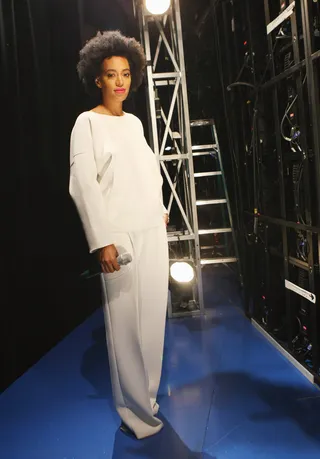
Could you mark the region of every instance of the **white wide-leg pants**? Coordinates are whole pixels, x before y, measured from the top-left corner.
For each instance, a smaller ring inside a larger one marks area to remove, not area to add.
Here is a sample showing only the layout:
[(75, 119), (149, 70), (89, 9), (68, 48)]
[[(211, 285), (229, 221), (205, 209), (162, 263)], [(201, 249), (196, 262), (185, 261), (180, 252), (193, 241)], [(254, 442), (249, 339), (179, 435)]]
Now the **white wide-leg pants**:
[(119, 254), (130, 252), (134, 260), (130, 264), (121, 267), (120, 271), (110, 274), (102, 274), (102, 281), (104, 300), (104, 310), (108, 350), (114, 400), (118, 414), (126, 425), (134, 432), (138, 439), (150, 436), (160, 431), (163, 426), (162, 422), (156, 417), (159, 408), (156, 401), (161, 375), (166, 313), (167, 303), (169, 266), (167, 237), (165, 224), (158, 227), (134, 233), (114, 233), (114, 242)]

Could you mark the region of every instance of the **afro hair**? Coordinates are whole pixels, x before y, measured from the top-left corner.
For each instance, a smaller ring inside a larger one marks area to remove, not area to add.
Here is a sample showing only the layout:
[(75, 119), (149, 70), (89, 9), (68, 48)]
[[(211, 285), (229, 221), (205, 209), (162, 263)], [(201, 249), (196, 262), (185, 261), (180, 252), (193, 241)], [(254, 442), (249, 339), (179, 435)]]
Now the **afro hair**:
[(94, 80), (100, 75), (103, 61), (107, 58), (115, 56), (119, 56), (127, 58), (130, 65), (131, 74), (132, 78), (131, 91), (135, 91), (142, 83), (146, 61), (144, 51), (140, 43), (133, 38), (126, 37), (119, 31), (106, 31), (102, 33), (98, 32), (96, 36), (89, 40), (80, 51), (80, 59), (77, 68), (78, 74), (80, 79), (84, 85), (87, 92), (91, 95), (96, 95), (98, 90)]

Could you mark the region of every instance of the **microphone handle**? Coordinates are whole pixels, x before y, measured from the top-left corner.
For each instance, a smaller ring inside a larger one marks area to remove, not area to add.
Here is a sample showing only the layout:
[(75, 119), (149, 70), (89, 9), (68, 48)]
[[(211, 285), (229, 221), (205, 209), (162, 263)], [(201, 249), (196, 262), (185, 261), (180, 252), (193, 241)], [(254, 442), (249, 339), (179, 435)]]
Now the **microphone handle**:
[[(85, 271), (81, 274), (81, 277), (86, 279), (90, 278), (95, 277), (101, 274), (102, 272), (100, 263), (96, 262), (93, 269), (89, 269)], [(128, 264), (132, 261), (132, 257), (130, 253), (125, 253), (117, 257), (117, 261), (120, 266), (124, 266)]]

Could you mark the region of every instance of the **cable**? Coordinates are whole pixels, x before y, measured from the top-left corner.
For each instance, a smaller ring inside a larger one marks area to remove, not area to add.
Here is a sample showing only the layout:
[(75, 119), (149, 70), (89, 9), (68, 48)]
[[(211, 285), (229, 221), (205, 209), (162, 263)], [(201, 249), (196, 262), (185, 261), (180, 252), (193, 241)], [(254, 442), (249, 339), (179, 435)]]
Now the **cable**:
[(256, 89), (256, 87), (254, 85), (247, 82), (244, 82), (238, 81), (233, 83), (228, 86), (227, 85), (227, 90), (230, 91), (231, 91), (232, 88), (236, 86), (246, 86), (254, 89), (255, 91)]
[(296, 95), (291, 104), (289, 105), (287, 104), (284, 115), (281, 122), (280, 127), (281, 134), (284, 140), (291, 142), (292, 139), (286, 136), (285, 135), (283, 131), (283, 125), (286, 118), (290, 123), (293, 126), (291, 122), (290, 118), (288, 118), (288, 114), (291, 108), (294, 104), (296, 101), (298, 96)]
[(299, 165), (298, 178), (298, 179), (294, 184), (294, 192), (295, 202), (297, 213), (297, 220), (302, 223), (305, 224), (305, 222), (302, 216), (300, 209), (300, 186), (303, 174), (304, 168), (304, 164), (306, 160), (305, 156)]
[[(304, 165), (306, 157), (297, 140), (300, 135), (300, 131), (292, 123), (290, 118), (288, 114), (296, 102), (298, 97), (297, 93), (291, 102), (289, 101), (286, 107), (285, 112), (281, 121), (280, 128), (281, 135), (284, 140), (290, 143), (291, 151), (292, 149), (295, 153), (297, 148), (303, 156), (298, 168), (297, 170), (297, 165), (293, 165), (293, 177), (294, 189), (293, 191), (294, 195), (295, 209), (297, 221), (305, 224), (303, 217), (301, 213), (300, 204), (300, 187), (304, 169)], [(284, 132), (284, 123), (286, 119), (287, 119), (291, 126), (291, 137), (286, 136)], [(302, 85), (304, 85), (306, 81), (307, 76), (306, 74), (303, 80)]]
[[(298, 97), (298, 94), (296, 94), (296, 95), (290, 104), (288, 103), (283, 117), (280, 126), (281, 134), (285, 141), (291, 142), (293, 138), (285, 136), (284, 132), (283, 131), (283, 125), (286, 118), (292, 126), (293, 126), (289, 117), (288, 118), (288, 114), (295, 103)], [(307, 75), (305, 75), (302, 85), (304, 85), (307, 77)]]
[[(238, 161), (235, 152), (233, 140), (231, 133), (231, 131), (228, 114), (228, 110), (225, 91), (225, 87), (224, 78), (222, 70), (222, 64), (221, 49), (219, 35), (219, 27), (217, 19), (217, 15), (213, 12), (214, 31), (215, 39), (214, 41), (215, 45), (218, 64), (218, 70), (222, 89), (223, 101), (224, 108), (226, 121), (227, 125), (227, 132), (228, 140), (230, 148), (232, 161), (232, 168), (235, 186), (235, 190), (240, 190), (240, 186), (241, 182)], [(237, 225), (241, 229), (242, 220), (240, 217), (240, 213), (238, 203), (242, 203), (241, 199), (235, 199), (235, 205)], [(216, 2), (215, 8), (217, 4)]]
[[(260, 183), (258, 158), (257, 129), (257, 123), (259, 96), (259, 92), (262, 85), (263, 84), (274, 54), (278, 42), (276, 39), (263, 74), (257, 86), (247, 82), (235, 81), (226, 88), (229, 92), (233, 87), (244, 86), (255, 90), (255, 102), (253, 110), (252, 131), (252, 135), (250, 149), (249, 151), (252, 152), (252, 157), (254, 172), (253, 189), (254, 187), (254, 210), (257, 215), (260, 204)], [(220, 50), (219, 27), (216, 15), (214, 13), (213, 17), (214, 23), (215, 43), (218, 65), (219, 74), (223, 92), (223, 100), (227, 125), (227, 131), (231, 153), (232, 153), (232, 167), (235, 181), (236, 191), (241, 192), (240, 186), (241, 182), (239, 174), (239, 167), (237, 158), (234, 149), (229, 120), (225, 92), (224, 80), (222, 70), (222, 62)], [(238, 226), (240, 230), (242, 229), (248, 243), (247, 231), (243, 219), (240, 218), (238, 204), (236, 199), (236, 212)], [(258, 238), (258, 222), (256, 218), (254, 220), (254, 231), (256, 242)], [(244, 64), (239, 73), (237, 79), (241, 77), (245, 64)], [(243, 202), (239, 199), (240, 205)]]
[[(267, 72), (271, 63), (274, 52), (278, 42), (276, 40), (272, 49), (272, 53), (269, 57), (267, 64), (260, 80), (256, 87), (250, 83), (244, 82), (235, 82), (228, 86), (229, 91), (235, 86), (246, 86), (255, 89), (256, 96), (254, 105), (253, 110), (252, 131), (252, 135), (250, 149), (252, 153), (253, 169), (253, 174), (254, 201), (254, 207), (256, 214), (261, 206), (260, 199), (260, 183), (257, 171), (259, 171), (258, 158), (257, 151), (258, 153), (257, 138), (257, 118), (258, 114), (259, 92), (261, 87), (264, 82)], [(255, 218), (254, 223), (254, 232), (257, 237), (257, 221)]]
[(250, 68), (250, 69), (253, 73), (253, 68), (248, 66), (248, 62), (250, 55), (248, 52), (245, 55), (244, 63), (243, 64), (234, 83), (233, 83), (226, 87), (228, 91), (231, 91), (232, 87), (237, 86), (246, 86), (256, 89), (255, 85), (243, 81), (239, 81), (245, 68)]

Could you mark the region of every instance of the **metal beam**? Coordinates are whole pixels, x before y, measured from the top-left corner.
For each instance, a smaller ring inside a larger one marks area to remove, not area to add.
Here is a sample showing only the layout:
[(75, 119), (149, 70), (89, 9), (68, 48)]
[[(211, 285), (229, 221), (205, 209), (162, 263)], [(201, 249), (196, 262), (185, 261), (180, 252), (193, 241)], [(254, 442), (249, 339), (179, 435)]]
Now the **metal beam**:
[[(179, 0), (172, 0), (172, 6), (164, 16), (153, 16), (146, 12), (143, 0), (135, 0), (135, 11), (139, 17), (141, 39), (145, 49), (147, 61), (147, 96), (149, 116), (149, 124), (152, 146), (165, 180), (169, 186), (170, 194), (168, 210), (171, 211), (172, 205), (176, 205), (185, 227), (183, 234), (173, 233), (168, 233), (169, 244), (185, 240), (184, 250), (190, 252), (182, 254), (195, 261), (194, 262), (197, 273), (197, 286), (194, 299), (198, 303), (200, 313), (204, 313), (204, 307), (199, 238), (194, 172), (187, 87), (180, 8)], [(157, 119), (155, 102), (156, 96), (161, 108), (161, 117)], [(170, 143), (173, 147), (173, 154), (166, 154), (166, 146)], [(171, 179), (174, 168), (176, 168), (175, 179)], [(184, 190), (179, 195), (178, 190)], [(167, 170), (170, 165), (170, 174)], [(173, 310), (172, 317), (176, 316)]]

